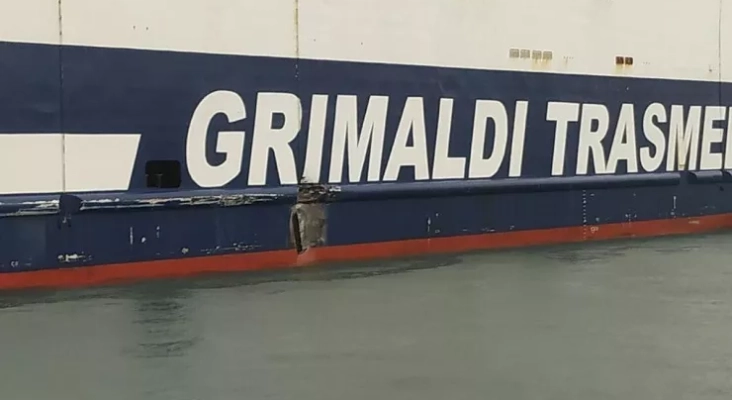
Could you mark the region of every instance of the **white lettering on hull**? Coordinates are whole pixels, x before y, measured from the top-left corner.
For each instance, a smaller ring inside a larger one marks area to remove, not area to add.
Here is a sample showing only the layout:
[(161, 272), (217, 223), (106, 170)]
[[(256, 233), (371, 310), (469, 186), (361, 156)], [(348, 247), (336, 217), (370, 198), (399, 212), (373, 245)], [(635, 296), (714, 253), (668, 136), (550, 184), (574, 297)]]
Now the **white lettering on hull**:
[[(254, 116), (250, 152), (245, 147), (247, 133), (239, 130), (209, 132), (213, 117), (223, 113), (231, 124), (247, 120), (247, 109), (240, 95), (227, 91), (217, 91), (205, 97), (194, 111), (189, 128), (186, 146), (186, 162), (191, 178), (200, 187), (223, 187), (238, 177), (245, 162), (249, 163), (248, 186), (275, 184), (292, 185), (302, 182), (334, 184), (392, 182), (399, 180), (499, 179), (524, 177), (528, 164), (532, 177), (604, 174), (628, 174), (673, 171), (716, 170), (732, 167), (731, 111), (720, 106), (647, 104), (644, 108), (630, 102), (614, 106), (599, 103), (549, 102), (544, 107), (545, 119), (530, 118), (530, 101), (503, 102), (495, 99), (478, 99), (472, 102), (470, 131), (456, 121), (457, 110), (458, 100), (450, 98), (430, 99), (413, 96), (398, 102), (384, 95), (368, 96), (315, 94), (310, 96), (308, 123), (304, 130), (302, 104), (299, 97), (290, 93), (258, 93)], [(216, 151), (225, 155), (225, 161), (218, 165), (209, 164), (206, 157), (208, 134), (216, 134)], [(535, 158), (546, 151), (546, 171), (537, 171)], [(280, 127), (273, 128), (276, 114), (283, 121)], [(334, 99), (334, 111), (328, 112)], [(543, 145), (532, 144), (540, 139)]]

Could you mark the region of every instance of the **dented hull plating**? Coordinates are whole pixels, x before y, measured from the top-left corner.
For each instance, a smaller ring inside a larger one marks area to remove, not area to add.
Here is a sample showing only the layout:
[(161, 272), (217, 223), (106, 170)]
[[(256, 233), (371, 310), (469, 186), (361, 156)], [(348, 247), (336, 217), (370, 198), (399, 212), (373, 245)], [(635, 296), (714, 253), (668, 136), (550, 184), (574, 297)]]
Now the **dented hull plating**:
[[(286, 268), (323, 262), (615, 238), (701, 232), (732, 227), (732, 84), (724, 79), (725, 51), (718, 41), (720, 29), (695, 33), (700, 44), (681, 45), (680, 51), (704, 53), (691, 61), (670, 58), (633, 39), (633, 55), (601, 54), (574, 63), (571, 51), (546, 50), (547, 45), (563, 43), (561, 33), (576, 38), (578, 31), (538, 31), (522, 40), (539, 42), (543, 34), (551, 36), (540, 49), (515, 48), (503, 39), (490, 43), (486, 60), (471, 59), (470, 32), (443, 32), (445, 37), (465, 39), (459, 51), (442, 42), (437, 61), (427, 40), (406, 35), (383, 15), (373, 15), (340, 39), (326, 28), (356, 8), (367, 14), (363, 1), (298, 3), (277, 0), (259, 8), (242, 1), (240, 15), (252, 23), (294, 13), (262, 30), (275, 29), (260, 41), (240, 43), (224, 35), (186, 44), (174, 20), (160, 26), (161, 13), (131, 0), (118, 18), (131, 24), (121, 26), (101, 9), (96, 11), (104, 26), (75, 19), (92, 1), (52, 1), (48, 15), (68, 13), (69, 34), (57, 44), (53, 31), (0, 30), (0, 113), (0, 279), (0, 288), (90, 284), (129, 278), (169, 277), (202, 272)], [(704, 6), (668, 8), (675, 18), (687, 14), (719, 24), (721, 9), (704, 0)], [(531, 0), (501, 2), (496, 15), (524, 12)], [(205, 2), (185, 1), (180, 20), (192, 19)], [(436, 0), (424, 0), (423, 11), (456, 12)], [(290, 46), (278, 26), (294, 23), (295, 47)], [(359, 51), (328, 40), (354, 40), (366, 47)], [(24, 13), (24, 6), (0, 6), (0, 11)], [(460, 12), (464, 26), (484, 29)], [(224, 13), (210, 17), (226, 30)], [(407, 3), (394, 6), (397, 14), (407, 12)], [(170, 33), (153, 39), (156, 27)], [(382, 30), (367, 35), (369, 23)], [(215, 0), (207, 11), (224, 8)], [(388, 38), (404, 51), (387, 47)], [(506, 38), (518, 32), (507, 26)]]

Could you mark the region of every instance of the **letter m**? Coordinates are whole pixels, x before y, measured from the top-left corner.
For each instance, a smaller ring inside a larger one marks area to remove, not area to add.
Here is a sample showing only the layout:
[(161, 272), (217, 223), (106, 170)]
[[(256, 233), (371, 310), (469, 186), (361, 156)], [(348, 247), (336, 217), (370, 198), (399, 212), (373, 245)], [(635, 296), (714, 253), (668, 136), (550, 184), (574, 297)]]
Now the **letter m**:
[(372, 182), (380, 179), (388, 101), (388, 96), (370, 96), (360, 135), (358, 129), (358, 116), (357, 97), (352, 95), (341, 95), (337, 97), (336, 106), (329, 178), (329, 183), (341, 183), (346, 149), (348, 153), (348, 168), (349, 182), (356, 182), (360, 181), (366, 158), (367, 151), (370, 147), (368, 175), (368, 181)]
[(671, 110), (669, 133), (667, 165), (667, 171), (686, 170), (696, 170), (699, 148), (699, 134), (701, 123), (701, 118), (702, 106), (693, 106), (689, 108), (688, 120), (685, 125), (684, 116), (684, 107), (680, 105), (672, 105)]

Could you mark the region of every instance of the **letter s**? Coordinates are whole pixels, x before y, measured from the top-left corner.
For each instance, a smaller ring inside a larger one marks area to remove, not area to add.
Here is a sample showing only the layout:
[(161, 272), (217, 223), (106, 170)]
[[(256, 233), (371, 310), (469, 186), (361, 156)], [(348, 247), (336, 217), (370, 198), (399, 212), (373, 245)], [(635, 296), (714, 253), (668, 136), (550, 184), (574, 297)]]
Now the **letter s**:
[(228, 91), (216, 91), (206, 96), (199, 104), (194, 112), (188, 131), (186, 150), (186, 160), (189, 173), (193, 181), (198, 185), (205, 188), (225, 186), (241, 173), (245, 136), (245, 132), (239, 131), (223, 131), (218, 133), (216, 151), (226, 155), (226, 160), (220, 165), (214, 166), (208, 163), (206, 156), (206, 141), (208, 129), (211, 121), (216, 114), (222, 113), (227, 116), (229, 123), (240, 121), (246, 118), (246, 111), (244, 102), (238, 94)]

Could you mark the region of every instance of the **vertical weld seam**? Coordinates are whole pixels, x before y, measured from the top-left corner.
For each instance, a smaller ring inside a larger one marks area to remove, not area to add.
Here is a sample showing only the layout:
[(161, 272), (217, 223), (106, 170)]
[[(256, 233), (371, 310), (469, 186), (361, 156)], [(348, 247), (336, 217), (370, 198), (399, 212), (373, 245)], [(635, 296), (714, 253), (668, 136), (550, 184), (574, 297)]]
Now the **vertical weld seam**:
[(583, 240), (588, 240), (588, 225), (587, 202), (587, 191), (583, 189), (582, 192), (582, 234)]
[[(300, 88), (300, 73), (299, 69), (300, 59), (300, 19), (299, 0), (294, 0), (294, 33), (295, 47), (294, 70), (294, 83), (299, 97), (302, 98), (302, 94)], [(302, 103), (300, 103), (300, 107), (298, 110), (298, 118), (301, 125), (300, 129), (302, 129), (303, 117), (303, 112)], [(302, 183), (303, 171), (298, 171), (298, 183)]]
[(61, 140), (61, 156), (62, 163), (61, 167), (62, 179), (62, 192), (66, 192), (66, 142), (65, 127), (64, 94), (64, 55), (63, 46), (64, 42), (63, 37), (63, 0), (58, 0), (58, 11), (59, 47), (59, 113), (60, 113), (59, 117)]
[(299, 69), (300, 47), (300, 23), (299, 18), (300, 20), (299, 9), (299, 0), (294, 0), (294, 18), (295, 38), (294, 36), (295, 42), (295, 78), (298, 79), (299, 77)]
[(722, 34), (723, 14), (723, 0), (719, 0), (718, 19), (718, 75), (718, 87), (719, 103), (720, 107), (723, 103), (722, 102), (722, 71), (723, 65), (722, 60), (723, 56), (722, 49), (723, 49), (722, 42), (723, 38)]

